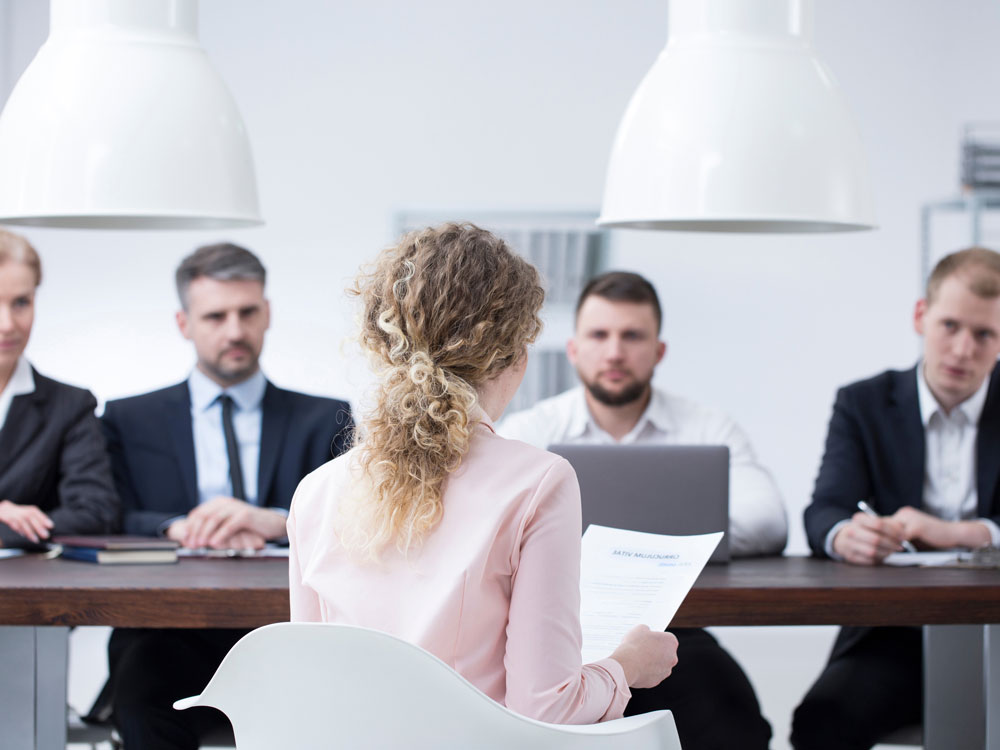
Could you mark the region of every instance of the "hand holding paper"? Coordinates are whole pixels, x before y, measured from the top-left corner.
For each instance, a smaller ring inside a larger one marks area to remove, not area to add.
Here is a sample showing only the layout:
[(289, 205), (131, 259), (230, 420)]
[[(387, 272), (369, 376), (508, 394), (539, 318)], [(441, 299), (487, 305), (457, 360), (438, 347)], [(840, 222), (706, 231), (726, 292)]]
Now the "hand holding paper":
[(583, 535), (581, 569), (581, 624), (583, 632), (582, 660), (587, 663), (606, 657), (614, 651), (633, 627), (642, 623), (655, 631), (664, 631), (722, 537), (723, 532), (690, 536), (670, 536), (623, 530), (591, 525)]
[(678, 661), (678, 640), (672, 633), (650, 630), (646, 625), (637, 625), (628, 631), (620, 644), (610, 656), (622, 665), (627, 684), (632, 688), (653, 688), (669, 676)]

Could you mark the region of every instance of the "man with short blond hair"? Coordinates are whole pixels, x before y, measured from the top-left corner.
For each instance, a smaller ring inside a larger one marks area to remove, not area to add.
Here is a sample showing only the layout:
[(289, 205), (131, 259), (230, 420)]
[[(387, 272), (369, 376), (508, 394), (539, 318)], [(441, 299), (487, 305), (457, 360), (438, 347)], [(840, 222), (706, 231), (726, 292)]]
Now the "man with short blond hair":
[(1000, 296), (1000, 253), (981, 247), (971, 247), (943, 257), (936, 265), (927, 280), (925, 295), (925, 300), (928, 305), (933, 302), (944, 280), (956, 274), (961, 274), (972, 293), (983, 299), (992, 299)]
[[(840, 389), (834, 405), (823, 460), (804, 522), (813, 553), (860, 565), (873, 565), (902, 550), (904, 540), (929, 550), (1000, 544), (1000, 378), (996, 377), (1000, 352), (1000, 254), (983, 248), (970, 248), (942, 258), (929, 278), (924, 298), (915, 303), (914, 330), (925, 339), (922, 361), (906, 371), (890, 371)], [(922, 720), (922, 645), (920, 628), (844, 628), (839, 633), (827, 666), (794, 714), (792, 744), (801, 750), (869, 748), (888, 732)], [(875, 511), (875, 517), (857, 510), (861, 499)]]

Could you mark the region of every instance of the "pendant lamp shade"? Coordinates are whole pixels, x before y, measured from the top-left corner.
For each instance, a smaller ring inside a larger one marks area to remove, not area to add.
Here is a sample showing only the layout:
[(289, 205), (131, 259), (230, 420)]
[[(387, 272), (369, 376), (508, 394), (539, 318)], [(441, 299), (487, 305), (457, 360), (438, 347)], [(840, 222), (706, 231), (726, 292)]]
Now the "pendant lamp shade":
[(633, 96), (618, 129), (609, 164), (599, 225), (662, 230), (757, 232), (829, 232), (873, 228), (875, 220), (862, 141), (842, 93), (812, 48), (812, 0), (669, 0), (669, 42)]
[(261, 225), (255, 177), (248, 137), (234, 100), (197, 41), (197, 0), (51, 0), (50, 35), (13, 90), (0, 116), (0, 223), (40, 226), (115, 229), (206, 229)]

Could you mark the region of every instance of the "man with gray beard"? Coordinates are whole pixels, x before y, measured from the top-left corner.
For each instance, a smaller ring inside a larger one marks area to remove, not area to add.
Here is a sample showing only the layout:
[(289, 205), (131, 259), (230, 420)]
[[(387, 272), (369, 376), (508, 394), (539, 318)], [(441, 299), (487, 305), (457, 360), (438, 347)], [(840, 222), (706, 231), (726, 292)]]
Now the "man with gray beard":
[[(266, 269), (251, 251), (228, 242), (201, 247), (180, 262), (175, 279), (181, 308), (175, 316), (181, 334), (193, 344), (196, 363), (186, 381), (154, 392), (108, 402), (102, 420), (114, 480), (122, 502), (124, 533), (171, 539), (189, 549), (252, 550), (285, 537), (288, 507), (300, 479), (350, 446), (353, 425), (348, 403), (278, 388), (266, 378), (259, 364), (272, 311), (265, 293)], [(179, 628), (116, 628), (109, 643), (110, 693), (113, 719), (127, 750), (197, 750), (202, 737), (227, 721), (215, 709), (173, 710), (173, 701), (201, 691), (244, 630)]]

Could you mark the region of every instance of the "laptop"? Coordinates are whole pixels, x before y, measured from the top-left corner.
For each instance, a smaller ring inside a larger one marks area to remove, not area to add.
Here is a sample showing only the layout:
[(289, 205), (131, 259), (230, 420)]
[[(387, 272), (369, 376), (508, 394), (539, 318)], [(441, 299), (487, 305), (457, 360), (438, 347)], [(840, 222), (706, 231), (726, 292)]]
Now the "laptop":
[(709, 562), (728, 562), (730, 556), (728, 543), (729, 451), (728, 446), (704, 445), (588, 445), (554, 444), (548, 450), (567, 459), (576, 471), (581, 490), (583, 529), (592, 524), (660, 534), (684, 535), (727, 531)]

